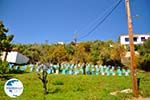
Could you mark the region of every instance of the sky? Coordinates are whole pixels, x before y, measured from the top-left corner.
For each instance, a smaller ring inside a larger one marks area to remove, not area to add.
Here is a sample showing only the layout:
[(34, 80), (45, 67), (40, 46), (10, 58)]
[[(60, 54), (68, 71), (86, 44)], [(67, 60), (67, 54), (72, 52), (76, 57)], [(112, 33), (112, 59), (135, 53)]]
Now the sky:
[[(92, 29), (102, 18), (105, 14), (106, 10), (108, 13), (110, 10), (119, 0), (0, 0), (0, 20), (2, 20), (6, 28), (10, 29), (9, 30), (8, 34), (13, 34), (14, 36), (13, 43), (44, 43), (47, 41), (48, 43), (65, 42), (71, 42), (76, 35), (78, 41), (80, 37), (79, 43), (81, 41), (102, 40), (110, 40), (117, 41), (120, 34), (128, 34), (127, 25), (127, 21), (125, 5), (125, 0), (123, 0), (120, 4), (104, 22), (89, 35), (81, 39), (81, 37), (85, 35), (92, 30)], [(150, 33), (150, 0), (130, 0), (131, 12), (133, 25), (133, 29), (134, 33), (142, 33), (140, 34)], [(100, 18), (100, 20), (96, 19)]]

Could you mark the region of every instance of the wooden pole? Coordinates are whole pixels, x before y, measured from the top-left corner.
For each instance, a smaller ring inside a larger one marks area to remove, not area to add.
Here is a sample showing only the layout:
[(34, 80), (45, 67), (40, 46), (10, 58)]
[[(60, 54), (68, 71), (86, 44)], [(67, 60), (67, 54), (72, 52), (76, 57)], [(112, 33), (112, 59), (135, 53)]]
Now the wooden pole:
[(126, 2), (126, 9), (127, 13), (128, 25), (128, 30), (129, 38), (130, 52), (131, 58), (129, 59), (131, 60), (130, 63), (131, 61), (130, 65), (131, 73), (132, 81), (132, 85), (133, 93), (135, 97), (138, 97), (138, 89), (137, 82), (136, 71), (136, 67), (135, 54), (134, 47), (133, 34), (132, 21), (131, 17), (130, 8), (129, 0), (125, 0)]

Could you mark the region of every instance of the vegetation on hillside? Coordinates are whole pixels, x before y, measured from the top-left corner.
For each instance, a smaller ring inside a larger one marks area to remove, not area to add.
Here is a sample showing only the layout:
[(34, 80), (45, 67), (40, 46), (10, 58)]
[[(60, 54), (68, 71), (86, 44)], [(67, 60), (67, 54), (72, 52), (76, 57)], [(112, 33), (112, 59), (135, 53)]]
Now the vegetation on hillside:
[[(72, 43), (64, 44), (65, 45), (59, 44), (14, 44), (14, 47), (16, 51), (18, 51), (23, 54), (30, 58), (30, 62), (28, 63), (34, 63), (38, 62), (47, 63), (53, 63), (53, 64), (66, 62), (75, 63), (75, 64), (80, 63), (85, 63), (100, 64), (104, 65), (121, 66), (129, 67), (129, 62), (125, 63), (123, 63), (121, 62), (121, 58), (124, 57), (127, 50), (128, 49), (125, 49), (123, 45), (120, 45), (120, 43), (114, 42), (110, 40), (109, 41), (105, 41), (95, 40), (97, 41), (93, 41), (81, 42), (76, 44)], [(147, 40), (143, 45), (135, 46), (140, 55), (137, 56), (137, 63), (139, 67), (147, 71), (149, 71), (150, 67), (150, 47), (149, 40)]]
[[(121, 58), (125, 56), (126, 49), (125, 51), (125, 49), (120, 43), (111, 41), (112, 40), (106, 41), (99, 41), (101, 40), (83, 42), (75, 43), (73, 42), (62, 45), (63, 44), (47, 44), (49, 43), (41, 44), (13, 44), (12, 46), (11, 42), (14, 36), (12, 35), (6, 35), (7, 31), (8, 33), (8, 28), (7, 30), (1, 21), (0, 23), (0, 54), (3, 50), (4, 51), (6, 52), (5, 61), (6, 59), (7, 53), (12, 50), (18, 51), (19, 52), (25, 55), (30, 58), (29, 64), (30, 63), (38, 63), (36, 62), (45, 63), (53, 63), (53, 64), (66, 62), (75, 63), (75, 64), (80, 63), (85, 63), (100, 64), (104, 65), (121, 66), (128, 65), (126, 64), (122, 64), (121, 62)], [(149, 71), (150, 61), (150, 41), (149, 43), (150, 40), (148, 40), (141, 46), (135, 46), (138, 51), (140, 52), (140, 56), (138, 58), (140, 59), (138, 63), (139, 63), (140, 68), (145, 69), (143, 70)], [(129, 67), (129, 63), (128, 66), (126, 67)]]
[(30, 62), (32, 63), (36, 63), (37, 61), (41, 62), (50, 63), (61, 63), (65, 62), (78, 63), (91, 63), (96, 64), (113, 65), (113, 66), (118, 65), (118, 66), (122, 65), (121, 63), (121, 57), (125, 55), (125, 49), (119, 43), (115, 43), (112, 41), (107, 41), (105, 42), (103, 41), (98, 40), (96, 41), (80, 42), (75, 45), (71, 43), (65, 44), (64, 45), (58, 44), (50, 44), (52, 45), (46, 44), (15, 44), (14, 46), (15, 50), (19, 51), (20, 52), (30, 58)]
[(139, 62), (139, 66), (143, 69), (147, 71), (150, 71), (150, 39), (148, 40), (141, 46), (140, 45), (139, 51), (140, 55), (139, 60), (140, 58)]

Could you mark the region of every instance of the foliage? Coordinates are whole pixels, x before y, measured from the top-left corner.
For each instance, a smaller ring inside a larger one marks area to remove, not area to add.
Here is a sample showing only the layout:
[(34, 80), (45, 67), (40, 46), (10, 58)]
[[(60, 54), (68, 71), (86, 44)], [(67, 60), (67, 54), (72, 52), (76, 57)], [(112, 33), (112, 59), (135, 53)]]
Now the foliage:
[[(37, 69), (38, 69), (37, 73), (38, 77), (41, 81), (43, 86), (43, 92), (44, 94), (48, 94), (47, 88), (47, 84), (48, 82), (47, 77), (48, 73), (47, 72), (48, 66), (41, 64), (43, 65), (39, 65)], [(42, 73), (39, 72), (43, 71), (42, 72)]]
[(147, 71), (150, 71), (150, 39), (144, 42), (146, 43), (142, 44), (144, 45), (140, 47), (139, 51), (140, 55), (139, 60), (140, 58), (139, 62), (139, 66), (141, 66), (141, 68)]
[(55, 85), (64, 85), (64, 83), (60, 80), (57, 80), (51, 84)]
[(8, 62), (4, 61), (3, 63), (0, 59), (0, 74), (3, 74), (1, 75), (8, 73), (9, 71), (9, 67), (7, 66), (9, 66)]
[[(99, 62), (103, 62), (102, 61), (102, 60), (100, 56), (101, 44), (101, 42), (100, 41), (96, 41), (92, 44), (94, 45), (91, 45), (91, 50), (90, 48), (91, 54), (91, 61), (95, 64)], [(101, 64), (102, 64), (103, 63), (101, 63)]]
[(16, 44), (14, 45), (14, 49), (25, 55), (30, 58), (30, 63), (42, 62), (45, 63), (60, 63), (64, 62), (81, 63), (87, 63), (100, 64), (104, 64), (109, 65), (107, 64), (114, 65), (120, 65), (121, 63), (121, 57), (125, 54), (125, 50), (124, 49), (119, 43), (115, 43), (112, 41), (105, 41), (107, 42), (97, 40), (95, 41), (82, 42), (75, 44), (70, 43), (68, 44), (63, 45), (57, 44)]
[(75, 52), (73, 56), (72, 61), (75, 63), (81, 63), (86, 62), (87, 53), (86, 50), (85, 46), (86, 44), (82, 42), (78, 44), (77, 44), (75, 48)]
[(8, 52), (11, 51), (12, 47), (11, 42), (14, 36), (12, 35), (6, 35), (6, 34), (8, 31), (8, 29), (6, 29), (1, 20), (0, 22), (0, 53), (3, 51), (5, 51), (6, 53), (4, 60), (6, 60), (7, 55), (7, 51)]
[(64, 45), (57, 45), (54, 47), (54, 51), (51, 52), (52, 56), (52, 63), (61, 63), (68, 60), (67, 53), (65, 49)]
[(41, 46), (37, 44), (26, 44), (28, 45), (22, 44), (13, 44), (14, 49), (13, 47), (14, 50), (19, 52), (23, 54), (24, 55), (26, 55), (29, 59), (30, 57), (30, 59), (29, 63), (37, 63), (35, 62), (39, 61), (40, 57), (41, 54), (40, 54), (42, 50), (42, 46)]

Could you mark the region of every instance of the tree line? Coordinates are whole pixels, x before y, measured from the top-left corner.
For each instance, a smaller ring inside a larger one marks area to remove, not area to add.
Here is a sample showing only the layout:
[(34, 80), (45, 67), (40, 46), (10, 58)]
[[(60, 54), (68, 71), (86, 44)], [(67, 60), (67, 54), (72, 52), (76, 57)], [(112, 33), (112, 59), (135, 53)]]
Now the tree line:
[(76, 43), (72, 42), (67, 44), (61, 45), (63, 44), (15, 44), (13, 45), (14, 49), (15, 50), (25, 55), (30, 58), (29, 64), (30, 63), (34, 63), (38, 62), (47, 63), (61, 63), (65, 62), (76, 63), (89, 63), (96, 64), (111, 65), (115, 66), (119, 65), (123, 65), (121, 62), (121, 56), (122, 58), (125, 54), (125, 50), (123, 46), (122, 46), (118, 43), (116, 43), (110, 40), (108, 41), (103, 41), (97, 40), (95, 41), (91, 41)]
[[(126, 50), (122, 44), (121, 46), (119, 42), (113, 42), (112, 40), (104, 41), (99, 40), (82, 42), (76, 43), (77, 42), (72, 42), (64, 44), (47, 44), (49, 43), (41, 44), (35, 44), (37, 43), (31, 44), (12, 44), (11, 42), (13, 38), (13, 35), (6, 35), (7, 31), (8, 33), (8, 28), (7, 30), (1, 21), (0, 23), (0, 52), (4, 51), (7, 53), (10, 51), (17, 51), (25, 55), (30, 59), (29, 63), (35, 63), (39, 62), (44, 63), (51, 63), (55, 64), (58, 63), (62, 63), (67, 62), (76, 64), (81, 63), (85, 63), (100, 64), (104, 65), (121, 66), (125, 66), (129, 67), (129, 64), (125, 63), (122, 63), (121, 58), (124, 57), (127, 50)], [(138, 63), (138, 66), (142, 66), (143, 69), (149, 70), (150, 60), (150, 40), (148, 40), (142, 45), (138, 46), (138, 48), (137, 48), (140, 54), (137, 58), (140, 59), (137, 63)]]

